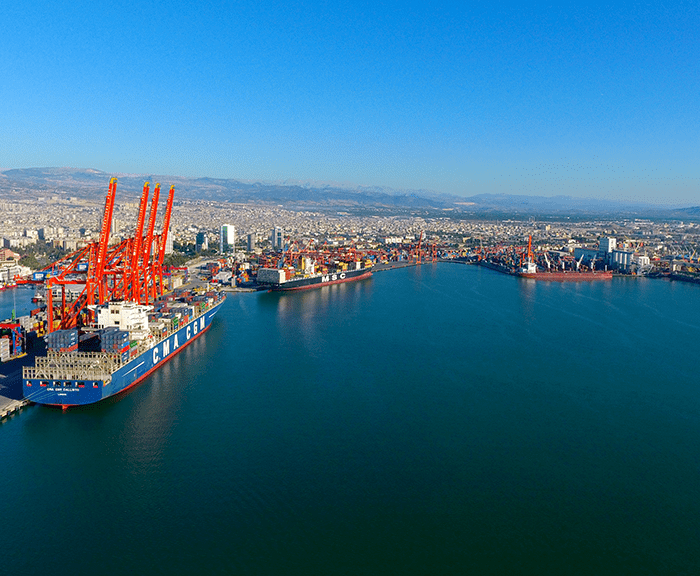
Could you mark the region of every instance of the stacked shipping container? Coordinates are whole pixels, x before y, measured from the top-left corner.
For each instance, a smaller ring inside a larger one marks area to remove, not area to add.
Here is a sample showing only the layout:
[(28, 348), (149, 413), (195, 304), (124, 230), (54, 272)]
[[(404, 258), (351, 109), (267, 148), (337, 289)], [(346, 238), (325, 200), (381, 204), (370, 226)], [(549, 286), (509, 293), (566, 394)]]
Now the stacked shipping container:
[(100, 331), (100, 336), (101, 352), (120, 353), (122, 361), (128, 361), (130, 354), (129, 331), (120, 330), (115, 327), (109, 327)]
[(10, 339), (7, 337), (2, 337), (0, 340), (0, 362), (6, 362), (10, 360)]
[(78, 351), (78, 329), (68, 329), (66, 330), (58, 330), (48, 333), (45, 337), (47, 350), (66, 352)]

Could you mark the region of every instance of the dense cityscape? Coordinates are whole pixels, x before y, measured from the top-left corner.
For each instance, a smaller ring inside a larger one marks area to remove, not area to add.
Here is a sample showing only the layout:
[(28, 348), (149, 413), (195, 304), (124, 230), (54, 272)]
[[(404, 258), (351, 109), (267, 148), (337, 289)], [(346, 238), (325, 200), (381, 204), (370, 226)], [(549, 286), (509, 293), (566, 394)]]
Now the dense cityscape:
[[(691, 221), (654, 221), (647, 219), (600, 219), (585, 221), (519, 219), (489, 220), (475, 218), (465, 219), (418, 210), (400, 212), (395, 215), (358, 215), (343, 211), (321, 212), (292, 210), (276, 205), (239, 204), (199, 200), (177, 200), (173, 205), (170, 240), (166, 253), (173, 253), (173, 244), (177, 250), (234, 256), (240, 261), (270, 248), (284, 249), (284, 243), (313, 241), (316, 245), (339, 246), (352, 244), (357, 250), (375, 250), (394, 245), (408, 245), (422, 238), (425, 245), (436, 245), (442, 251), (470, 250), (478, 247), (515, 246), (526, 244), (530, 235), (536, 251), (569, 252), (576, 258), (589, 259), (588, 251), (599, 251), (600, 238), (613, 238), (613, 245), (605, 247), (610, 254), (610, 265), (622, 272), (648, 271), (651, 264), (667, 269), (670, 261), (685, 260), (692, 265), (700, 239), (700, 225)], [(7, 268), (17, 263), (38, 240), (67, 253), (81, 248), (98, 237), (104, 202), (64, 194), (30, 195), (30, 191), (17, 190), (10, 198), (0, 199), (0, 217), (4, 223), (2, 235), (4, 270), (0, 278), (6, 282), (20, 270)], [(115, 203), (112, 225), (112, 243), (133, 232), (138, 206), (135, 201)], [(284, 231), (282, 245), (272, 246), (274, 228)], [(225, 228), (227, 237), (224, 244), (222, 232)]]

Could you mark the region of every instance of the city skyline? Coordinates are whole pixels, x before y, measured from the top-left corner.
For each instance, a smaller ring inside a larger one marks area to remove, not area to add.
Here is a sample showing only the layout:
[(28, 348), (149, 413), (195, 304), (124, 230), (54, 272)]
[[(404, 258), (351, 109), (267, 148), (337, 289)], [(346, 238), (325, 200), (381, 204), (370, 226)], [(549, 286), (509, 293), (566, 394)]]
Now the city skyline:
[(2, 97), (6, 112), (0, 121), (4, 139), (0, 160), (1, 167), (75, 166), (115, 173), (153, 173), (263, 181), (305, 181), (426, 190), (465, 196), (483, 193), (586, 197), (657, 204), (696, 205), (700, 183), (700, 141), (694, 127), (700, 123), (700, 89), (697, 73), (700, 7), (678, 3), (661, 7), (595, 6), (576, 2), (565, 7), (517, 4), (468, 6), (347, 3), (330, 7), (317, 4), (297, 10), (276, 3), (238, 3), (235, 7), (173, 3), (162, 7), (122, 3), (109, 7), (75, 4), (19, 4), (7, 9), (0, 48), (4, 52)]

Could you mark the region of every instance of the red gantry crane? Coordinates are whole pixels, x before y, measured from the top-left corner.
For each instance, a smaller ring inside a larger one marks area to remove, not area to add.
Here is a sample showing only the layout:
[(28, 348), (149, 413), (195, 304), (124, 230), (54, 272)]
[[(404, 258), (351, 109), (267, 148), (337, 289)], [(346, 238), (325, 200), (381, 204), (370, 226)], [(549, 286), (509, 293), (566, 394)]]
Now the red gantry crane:
[[(111, 178), (106, 198), (99, 239), (53, 263), (33, 275), (32, 279), (23, 279), (22, 283), (45, 283), (48, 330), (72, 328), (89, 319), (82, 315), (90, 315), (89, 306), (104, 303), (114, 299), (135, 301), (146, 305), (164, 293), (162, 269), (174, 196), (174, 186), (170, 187), (161, 234), (154, 234), (160, 188), (160, 184), (156, 184), (151, 203), (148, 226), (144, 237), (145, 214), (148, 207), (149, 183), (145, 183), (141, 197), (135, 235), (110, 247), (110, 236), (117, 184), (117, 178)], [(66, 300), (66, 285), (84, 286), (77, 298), (69, 305)], [(61, 301), (59, 306), (54, 306), (53, 289), (56, 285), (61, 287)]]

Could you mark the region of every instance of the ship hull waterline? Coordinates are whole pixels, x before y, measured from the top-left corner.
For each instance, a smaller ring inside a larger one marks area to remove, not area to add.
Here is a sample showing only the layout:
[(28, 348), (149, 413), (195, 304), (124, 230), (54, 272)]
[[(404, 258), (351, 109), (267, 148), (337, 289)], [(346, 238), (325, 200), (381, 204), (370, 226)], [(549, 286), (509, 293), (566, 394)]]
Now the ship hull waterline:
[(613, 276), (611, 272), (546, 272), (528, 273), (520, 272), (515, 275), (521, 278), (549, 281), (565, 282), (574, 281), (572, 282), (583, 281), (598, 281), (611, 280)]

